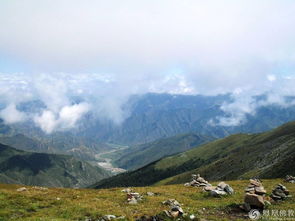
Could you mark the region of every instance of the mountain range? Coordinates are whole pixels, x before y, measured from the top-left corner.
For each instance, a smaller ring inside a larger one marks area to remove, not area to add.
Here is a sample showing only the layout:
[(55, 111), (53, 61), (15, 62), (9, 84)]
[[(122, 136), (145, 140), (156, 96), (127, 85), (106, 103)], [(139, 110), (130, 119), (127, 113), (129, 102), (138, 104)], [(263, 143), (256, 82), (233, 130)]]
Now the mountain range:
[[(50, 134), (46, 134), (31, 122), (20, 123), (7, 126), (0, 122), (0, 142), (25, 150), (41, 152), (64, 154), (69, 154), (83, 160), (92, 161), (96, 160), (95, 155), (114, 148), (112, 144), (127, 145), (131, 147), (131, 150), (137, 150), (142, 151), (140, 145), (149, 143), (160, 139), (191, 133), (214, 138), (222, 138), (235, 133), (257, 133), (269, 130), (289, 121), (295, 120), (295, 106), (291, 103), (287, 106), (282, 106), (271, 104), (258, 107), (255, 111), (255, 114), (245, 114), (245, 122), (240, 124), (229, 126), (231, 125), (212, 124), (211, 122), (221, 117), (232, 117), (221, 107), (234, 101), (230, 94), (214, 96), (192, 95), (152, 94), (132, 96), (124, 106), (125, 113), (129, 113), (120, 125), (114, 124), (111, 120), (102, 119), (90, 113), (84, 116), (79, 122), (77, 128), (64, 131), (56, 131)], [(22, 111), (39, 113), (45, 106), (39, 101), (27, 103), (17, 106)], [(266, 97), (262, 95), (255, 98), (258, 101), (264, 101)], [(35, 145), (22, 145), (34, 141)], [(169, 152), (162, 155), (174, 154)], [(124, 166), (119, 160), (117, 163)], [(293, 97), (288, 99), (292, 101)]]
[(56, 187), (85, 187), (97, 181), (110, 176), (110, 173), (101, 168), (93, 166), (86, 162), (80, 161), (71, 156), (42, 153), (36, 153), (19, 150), (6, 145), (0, 144), (0, 183), (8, 183), (43, 186)]
[(239, 134), (231, 135), (225, 138), (213, 141), (202, 145), (182, 153), (160, 159), (136, 170), (121, 174), (101, 181), (91, 187), (96, 188), (100, 188), (124, 186), (142, 186), (158, 184), (168, 184), (183, 183), (189, 181), (192, 174), (200, 174), (209, 180), (223, 180), (246, 179), (254, 177), (261, 178), (273, 178), (284, 177), (285, 175), (294, 173), (295, 163), (295, 122), (290, 122), (268, 132), (253, 134)]

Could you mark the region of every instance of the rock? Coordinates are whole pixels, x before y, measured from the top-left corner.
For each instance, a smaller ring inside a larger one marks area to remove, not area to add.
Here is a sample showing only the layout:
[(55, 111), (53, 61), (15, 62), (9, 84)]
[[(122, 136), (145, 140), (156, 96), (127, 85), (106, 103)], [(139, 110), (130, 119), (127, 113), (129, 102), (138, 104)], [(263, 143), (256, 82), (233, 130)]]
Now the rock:
[(287, 175), (285, 179), (286, 182), (295, 183), (295, 177), (290, 175)]
[(120, 191), (126, 193), (131, 193), (132, 191), (132, 189), (131, 188), (127, 188)]
[(192, 181), (188, 183), (185, 183), (184, 186), (193, 186), (200, 187), (211, 186), (211, 184), (203, 178), (199, 175), (201, 174), (194, 175), (196, 174), (192, 174)]
[(215, 189), (217, 190), (214, 190), (210, 191), (210, 195), (216, 197), (220, 197), (228, 194), (225, 192), (226, 191)]
[(201, 183), (208, 183), (204, 178), (200, 177), (199, 177), (195, 180)]
[(103, 220), (108, 221), (118, 218), (114, 215), (105, 215), (104, 217), (103, 215)]
[(221, 182), (216, 186), (219, 187), (222, 189), (223, 189), (228, 185), (224, 182)]
[(162, 204), (165, 205), (172, 207), (180, 207), (181, 206), (179, 202), (177, 200), (173, 199), (168, 199), (170, 200), (163, 201)]
[(224, 191), (228, 193), (229, 194), (233, 194), (234, 192), (233, 188), (229, 185), (227, 184), (224, 189)]
[(265, 205), (264, 201), (263, 196), (255, 194), (250, 194), (248, 193), (245, 195), (244, 202), (248, 204), (252, 207), (252, 206), (263, 209)]
[(251, 184), (258, 187), (261, 186), (261, 182), (257, 179), (250, 179), (250, 184)]
[(130, 198), (129, 200), (128, 198), (128, 203), (131, 204), (137, 204), (139, 202), (134, 198)]
[(251, 207), (249, 203), (244, 203), (243, 205), (243, 209), (248, 212), (251, 210)]
[(150, 196), (155, 196), (155, 193), (151, 192), (147, 192), (147, 195)]
[(33, 186), (32, 188), (36, 190), (45, 191), (49, 189), (45, 187)]
[(209, 192), (210, 191), (214, 190), (217, 188), (214, 186), (208, 186), (204, 187), (204, 190)]
[(176, 218), (183, 215), (184, 213), (183, 209), (181, 208), (180, 204), (177, 200), (173, 199), (169, 199), (169, 200), (164, 201), (161, 203), (170, 207), (170, 210), (168, 211), (164, 211), (168, 217)]
[(193, 214), (192, 214), (189, 216), (190, 220), (193, 220), (197, 217)]
[(204, 187), (204, 190), (209, 192), (211, 196), (218, 197), (219, 197), (229, 194), (233, 194), (234, 192), (233, 188), (229, 185), (224, 182), (220, 182), (217, 187), (209, 186)]
[(27, 188), (26, 187), (22, 187), (20, 188), (19, 188), (15, 191), (20, 192), (27, 191)]
[(255, 193), (259, 195), (263, 195), (266, 194), (266, 191), (263, 186), (259, 186), (254, 188), (255, 189)]
[(127, 202), (130, 204), (137, 204), (139, 200), (140, 202), (142, 199), (142, 197), (139, 193), (135, 192), (131, 192), (133, 193), (127, 193)]
[(178, 217), (179, 215), (179, 211), (170, 211), (170, 215), (174, 218)]
[(247, 187), (245, 190), (245, 192), (251, 193), (255, 193), (255, 188), (253, 187)]
[(286, 187), (281, 184), (278, 184), (273, 190), (271, 196), (270, 196), (273, 200), (277, 201), (278, 200), (285, 200), (288, 196), (289, 198), (289, 191)]

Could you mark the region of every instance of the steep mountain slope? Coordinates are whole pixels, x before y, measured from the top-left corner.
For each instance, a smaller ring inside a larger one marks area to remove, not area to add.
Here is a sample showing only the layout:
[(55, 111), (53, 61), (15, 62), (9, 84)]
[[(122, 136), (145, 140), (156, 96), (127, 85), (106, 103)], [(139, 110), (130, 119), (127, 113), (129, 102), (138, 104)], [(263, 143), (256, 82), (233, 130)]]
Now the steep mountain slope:
[(13, 183), (31, 185), (35, 185), (57, 187), (84, 187), (109, 176), (109, 173), (102, 169), (91, 165), (85, 162), (80, 161), (70, 156), (50, 154), (26, 152), (1, 144), (0, 145), (0, 182), (5, 183)]
[(121, 168), (127, 169), (128, 170), (132, 170), (137, 169), (146, 165), (152, 162), (160, 159), (166, 156), (186, 151), (201, 144), (205, 143), (209, 141), (213, 140), (213, 138), (191, 133), (193, 134), (183, 134), (171, 137), (158, 140), (150, 143), (134, 146), (125, 150), (120, 158), (114, 161), (114, 164)]
[(183, 153), (168, 157), (131, 172), (119, 175), (102, 181), (92, 186), (97, 188), (119, 186), (138, 186), (155, 184), (160, 181), (161, 184), (182, 183), (189, 180), (191, 173), (199, 173), (207, 179), (212, 180), (224, 180), (246, 178), (252, 177), (269, 178), (283, 177), (287, 174), (294, 173), (295, 165), (295, 122), (291, 122), (271, 131), (259, 134), (239, 134), (230, 136), (226, 138), (211, 142)]
[[(91, 134), (99, 139), (109, 142), (130, 145), (148, 143), (162, 138), (174, 136), (178, 134), (182, 134), (194, 132), (200, 134), (205, 134), (209, 136), (222, 138), (229, 135), (237, 133), (254, 133), (263, 132), (274, 128), (284, 123), (295, 120), (295, 106), (282, 107), (277, 105), (268, 105), (259, 107), (254, 115), (246, 114), (246, 120), (244, 124), (228, 126), (211, 124), (208, 122), (215, 121), (220, 117), (229, 117), (231, 116), (220, 108), (225, 103), (231, 103), (233, 98), (229, 95), (210, 96), (192, 95), (180, 95), (158, 94), (147, 94), (133, 98), (129, 102), (129, 110), (130, 114), (121, 125), (116, 126), (105, 124), (90, 118), (84, 131), (85, 135)], [(263, 102), (264, 97), (262, 96), (255, 98)]]
[[(27, 151), (46, 152), (51, 152), (49, 146), (35, 139), (30, 138), (22, 134), (15, 134), (17, 135), (9, 136), (0, 136), (0, 143), (10, 146), (12, 146), (18, 149), (24, 150)], [(55, 150), (51, 150), (53, 153), (54, 151)]]

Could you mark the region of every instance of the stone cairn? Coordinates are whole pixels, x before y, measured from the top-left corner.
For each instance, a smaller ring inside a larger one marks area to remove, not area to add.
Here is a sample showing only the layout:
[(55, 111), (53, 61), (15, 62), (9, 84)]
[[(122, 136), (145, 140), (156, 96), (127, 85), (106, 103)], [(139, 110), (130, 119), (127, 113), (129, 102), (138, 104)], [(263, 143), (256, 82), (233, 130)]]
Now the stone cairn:
[(154, 221), (173, 220), (188, 220), (195, 221), (199, 220), (194, 214), (190, 214), (184, 213), (183, 208), (182, 210), (181, 205), (177, 200), (173, 199), (169, 199), (167, 200), (162, 202), (163, 205), (165, 205), (169, 207), (169, 210), (165, 210), (156, 215), (152, 216), (149, 216), (145, 215), (137, 219), (136, 221)]
[(210, 193), (210, 195), (215, 197), (219, 197), (227, 195), (230, 195), (234, 193), (234, 191), (232, 187), (228, 184), (227, 184), (224, 182), (220, 182), (217, 186), (217, 187), (212, 186), (208, 186), (204, 187), (204, 190)]
[(172, 218), (176, 218), (183, 215), (184, 213), (183, 209), (182, 209), (180, 204), (177, 200), (173, 199), (168, 199), (170, 200), (167, 200), (161, 203), (164, 205), (169, 206), (170, 210), (166, 210), (164, 211), (167, 216)]
[(246, 189), (245, 190), (246, 194), (244, 200), (244, 204), (243, 206), (246, 211), (250, 211), (252, 209), (260, 209), (262, 210), (265, 206), (265, 205), (269, 203), (265, 198), (266, 191), (263, 186), (260, 180), (256, 179), (250, 179), (250, 183)]
[(290, 175), (287, 175), (285, 179), (285, 181), (291, 183), (295, 183), (295, 177)]
[(196, 174), (192, 174), (192, 181), (184, 184), (184, 186), (202, 187), (213, 186), (210, 183), (200, 176), (200, 174), (194, 175)]
[(269, 196), (275, 201), (284, 200), (289, 197), (290, 197), (292, 196), (288, 194), (290, 193), (289, 191), (286, 187), (281, 184), (278, 184), (273, 190), (271, 195)]
[(143, 195), (142, 197), (139, 193), (135, 192), (133, 192), (133, 190), (129, 188), (125, 189), (124, 189), (121, 191), (127, 194), (127, 202), (130, 204), (136, 204), (143, 199)]

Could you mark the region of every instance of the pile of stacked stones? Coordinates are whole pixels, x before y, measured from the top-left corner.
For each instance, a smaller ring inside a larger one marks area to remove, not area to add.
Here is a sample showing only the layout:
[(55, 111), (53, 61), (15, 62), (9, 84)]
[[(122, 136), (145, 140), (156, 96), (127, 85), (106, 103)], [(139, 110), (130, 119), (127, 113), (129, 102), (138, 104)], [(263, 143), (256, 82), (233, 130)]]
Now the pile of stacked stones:
[[(106, 215), (97, 220), (100, 221), (104, 221), (119, 220), (125, 220), (125, 216), (120, 216), (110, 215)], [(88, 221), (88, 219), (85, 219), (85, 221)], [(92, 221), (92, 219), (89, 219), (89, 221)]]
[(278, 184), (273, 190), (271, 195), (270, 196), (272, 199), (276, 201), (280, 200), (284, 200), (289, 197), (291, 197), (291, 195), (289, 195), (289, 191), (286, 187), (281, 184)]
[(185, 183), (184, 186), (189, 186), (200, 187), (213, 186), (210, 183), (200, 176), (200, 174), (194, 175), (196, 174), (192, 174), (192, 181), (188, 183)]
[(169, 206), (170, 210), (166, 210), (164, 211), (167, 216), (172, 218), (176, 218), (183, 215), (184, 213), (183, 209), (182, 209), (180, 204), (177, 200), (173, 199), (168, 199), (170, 200), (167, 200), (161, 203), (164, 205)]
[(266, 191), (263, 186), (260, 180), (256, 179), (250, 179), (250, 183), (246, 189), (245, 190), (246, 194), (244, 200), (244, 208), (246, 211), (250, 211), (252, 209), (263, 209), (267, 203), (269, 203), (265, 198)]
[(226, 195), (230, 195), (234, 193), (234, 191), (232, 187), (224, 182), (220, 182), (217, 186), (217, 187), (212, 186), (208, 186), (204, 187), (204, 190), (210, 193), (210, 195), (216, 197), (220, 197)]
[(135, 192), (133, 192), (132, 189), (129, 188), (125, 189), (124, 189), (121, 191), (127, 193), (127, 202), (130, 204), (136, 204), (143, 199), (143, 195), (142, 197), (139, 193)]
[(290, 175), (287, 175), (285, 179), (286, 182), (295, 183), (295, 177)]
[(170, 199), (163, 202), (161, 203), (164, 205), (169, 206), (169, 210), (165, 210), (158, 214), (153, 216), (149, 216), (145, 215), (136, 220), (137, 221), (154, 221), (173, 220), (190, 220), (194, 221), (198, 220), (196, 216), (193, 214), (190, 215), (186, 213), (184, 213), (183, 209), (182, 209), (180, 204), (177, 200), (173, 199)]

